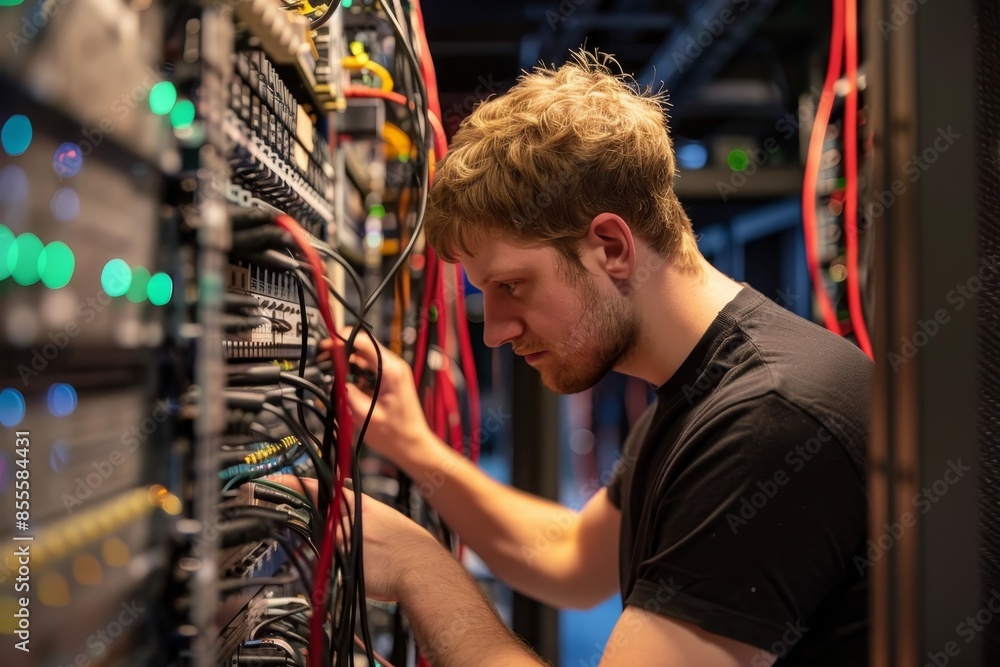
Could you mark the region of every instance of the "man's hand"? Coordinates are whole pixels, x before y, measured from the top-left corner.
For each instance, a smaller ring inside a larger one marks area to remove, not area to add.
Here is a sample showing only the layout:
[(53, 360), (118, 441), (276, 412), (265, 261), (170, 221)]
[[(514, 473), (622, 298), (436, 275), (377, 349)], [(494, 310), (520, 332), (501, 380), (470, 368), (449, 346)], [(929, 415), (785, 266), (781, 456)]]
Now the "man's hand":
[(387, 601), (399, 601), (408, 582), (415, 572), (434, 569), (436, 563), (442, 559), (451, 560), (452, 556), (423, 528), (396, 510), (365, 494), (358, 496), (344, 488), (345, 497), (353, 515), (357, 518), (356, 509), (359, 500), (361, 508), (366, 595), (371, 598)]
[[(402, 465), (406, 458), (415, 454), (412, 450), (434, 440), (425, 417), (415, 386), (411, 367), (401, 358), (379, 344), (382, 361), (382, 380), (378, 399), (364, 440), (372, 449), (395, 463)], [(356, 337), (354, 351), (349, 361), (361, 369), (374, 373), (377, 367), (376, 344), (363, 331)], [(372, 397), (356, 385), (347, 384), (348, 399), (356, 424), (360, 424), (365, 418), (371, 406)], [(322, 349), (329, 349), (332, 343), (328, 340), (321, 344)], [(344, 329), (340, 334), (346, 337), (351, 329)]]
[[(414, 571), (431, 570), (438, 559), (452, 559), (451, 555), (423, 528), (394, 509), (362, 493), (361, 498), (365, 580), (367, 597), (387, 601), (398, 601), (407, 580)], [(278, 475), (269, 479), (277, 483), (306, 493), (315, 505), (318, 501), (318, 480), (311, 478), (299, 478), (292, 475)], [(357, 495), (345, 487), (344, 494), (352, 515), (356, 517)], [(343, 535), (338, 527), (338, 541), (347, 542), (351, 535)]]
[[(433, 664), (445, 667), (458, 667), (470, 664), (500, 664), (515, 667), (539, 666), (543, 663), (505, 627), (492, 606), (465, 570), (428, 532), (395, 510), (367, 496), (354, 494), (345, 489), (345, 495), (352, 507), (360, 500), (363, 541), (366, 596), (383, 600), (398, 600), (406, 609), (419, 645)], [(288, 475), (279, 475), (270, 479), (291, 488), (302, 490), (316, 501), (318, 482), (314, 479), (301, 479)], [(342, 541), (347, 536), (337, 535)]]

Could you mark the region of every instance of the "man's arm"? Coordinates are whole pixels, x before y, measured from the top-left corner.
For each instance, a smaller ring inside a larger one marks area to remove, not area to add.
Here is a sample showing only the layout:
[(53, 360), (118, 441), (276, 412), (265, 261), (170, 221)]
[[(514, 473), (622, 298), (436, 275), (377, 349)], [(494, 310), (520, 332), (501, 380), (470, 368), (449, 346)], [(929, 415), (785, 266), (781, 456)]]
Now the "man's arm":
[[(518, 667), (545, 664), (509, 631), (471, 577), (446, 549), (422, 527), (392, 508), (370, 497), (356, 494), (345, 488), (345, 499), (356, 517), (359, 506), (363, 520), (365, 594), (374, 599), (399, 601), (405, 610), (421, 650), (434, 666), (459, 667), (477, 664), (494, 664)], [(285, 475), (276, 480), (293, 488), (302, 488), (295, 477)], [(303, 480), (307, 492), (315, 498), (317, 481)], [(339, 539), (346, 540), (349, 535), (341, 535)]]
[[(365, 441), (376, 451), (390, 459), (412, 478), (418, 490), (471, 549), (475, 551), (498, 577), (520, 592), (553, 606), (585, 608), (598, 604), (618, 590), (618, 540), (621, 514), (601, 490), (578, 512), (500, 484), (438, 439), (427, 426), (413, 383), (411, 369), (402, 359), (383, 348), (383, 385)], [(375, 367), (375, 351), (370, 339), (358, 336), (353, 360), (359, 367), (371, 369)], [(347, 385), (351, 408), (358, 420), (365, 418), (372, 399), (355, 385)]]
[(763, 650), (735, 640), (705, 631), (697, 626), (687, 622), (669, 618), (629, 605), (619, 619), (609, 639), (600, 662), (601, 667), (631, 667), (635, 665), (678, 667), (693, 665), (700, 667), (770, 667), (777, 658)]
[(478, 664), (510, 665), (516, 667), (545, 664), (516, 638), (506, 627), (468, 574), (451, 555), (440, 548), (437, 559), (424, 559), (419, 567), (412, 569), (400, 584), (399, 601), (406, 612), (421, 651), (435, 667), (463, 666)]
[(443, 518), (484, 561), (496, 576), (524, 594), (556, 607), (588, 608), (603, 601), (618, 589), (618, 541), (620, 526), (620, 512), (608, 499), (603, 489), (579, 512), (498, 483), (464, 458), (438, 441), (412, 448), (398, 463), (420, 485), (430, 480), (428, 500)]

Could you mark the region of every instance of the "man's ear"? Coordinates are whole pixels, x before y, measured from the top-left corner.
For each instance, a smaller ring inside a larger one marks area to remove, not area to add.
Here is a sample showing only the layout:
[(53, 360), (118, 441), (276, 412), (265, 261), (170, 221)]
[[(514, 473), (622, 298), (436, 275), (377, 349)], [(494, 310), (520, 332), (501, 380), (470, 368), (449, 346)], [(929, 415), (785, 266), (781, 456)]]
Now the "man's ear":
[(636, 252), (632, 233), (626, 222), (618, 215), (611, 213), (601, 213), (594, 217), (583, 243), (585, 249), (595, 254), (598, 262), (603, 270), (614, 280), (626, 280), (633, 274), (636, 260)]

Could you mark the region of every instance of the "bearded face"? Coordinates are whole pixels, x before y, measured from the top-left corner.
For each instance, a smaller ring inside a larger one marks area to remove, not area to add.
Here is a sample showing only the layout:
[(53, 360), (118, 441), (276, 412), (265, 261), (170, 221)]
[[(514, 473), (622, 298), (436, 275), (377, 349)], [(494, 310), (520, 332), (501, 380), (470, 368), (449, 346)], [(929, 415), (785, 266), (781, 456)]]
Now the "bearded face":
[(639, 332), (639, 320), (632, 305), (623, 297), (616, 293), (606, 297), (599, 294), (592, 277), (588, 275), (582, 277), (576, 286), (578, 309), (562, 322), (559, 331), (543, 334), (539, 331), (528, 330), (520, 339), (512, 342), (514, 352), (525, 357), (526, 361), (540, 372), (543, 383), (552, 391), (564, 394), (577, 393), (592, 387), (626, 357), (634, 346)]

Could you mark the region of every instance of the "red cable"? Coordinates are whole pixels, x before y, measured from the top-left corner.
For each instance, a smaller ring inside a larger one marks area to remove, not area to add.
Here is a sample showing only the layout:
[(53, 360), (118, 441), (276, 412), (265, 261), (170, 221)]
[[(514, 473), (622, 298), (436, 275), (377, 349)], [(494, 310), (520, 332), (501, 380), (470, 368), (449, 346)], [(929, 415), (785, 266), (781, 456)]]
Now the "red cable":
[[(347, 400), (346, 387), (347, 363), (343, 342), (334, 335), (331, 356), (334, 364), (334, 385), (335, 415), (338, 425), (337, 454), (337, 465), (334, 471), (334, 501), (328, 509), (312, 594), (312, 599), (314, 610), (325, 605), (329, 572), (332, 564), (334, 545), (336, 537), (336, 520), (343, 497), (343, 477), (350, 471), (353, 437), (353, 421)], [(328, 331), (333, 334), (337, 331), (330, 306), (327, 284), (324, 279), (324, 266), (318, 254), (311, 245), (307, 233), (295, 220), (285, 214), (275, 217), (275, 222), (290, 233), (310, 266), (317, 295), (318, 306)], [(310, 619), (310, 642), (309, 661), (310, 667), (323, 667), (323, 655), (325, 614), (321, 614), (316, 611)]]
[(432, 248), (427, 247), (425, 258), (426, 272), (424, 290), (421, 307), (421, 312), (425, 314), (425, 319), (419, 319), (418, 324), (415, 358), (414, 363), (414, 375), (415, 385), (420, 388), (426, 359), (430, 328), (431, 324), (429, 320), (431, 303), (439, 273), (439, 262)]
[(463, 434), (460, 409), (457, 391), (451, 376), (446, 373), (442, 373), (441, 392), (446, 414), (449, 439), (452, 449), (464, 456)]
[(852, 327), (860, 347), (870, 358), (874, 359), (872, 348), (865, 321), (859, 283), (857, 218), (858, 214), (858, 146), (857, 135), (858, 91), (857, 87), (858, 65), (857, 0), (847, 0), (845, 15), (846, 75), (849, 86), (845, 111), (844, 130), (846, 185), (845, 222), (848, 305)]
[[(419, 42), (419, 47), (422, 73), (424, 78), (430, 108), (440, 120), (441, 114), (435, 69), (430, 54), (429, 45), (426, 36), (422, 12), (419, 1), (414, 0), (413, 7), (417, 21), (417, 35)], [(443, 157), (443, 150), (439, 157)]]
[(825, 283), (821, 274), (818, 251), (816, 207), (818, 178), (822, 159), (823, 145), (834, 101), (834, 86), (839, 75), (844, 41), (844, 0), (833, 0), (833, 23), (827, 72), (820, 99), (818, 103), (808, 149), (804, 176), (802, 201), (804, 240), (808, 266), (814, 293), (827, 328), (837, 334), (842, 335), (837, 315), (825, 287)]
[[(456, 295), (456, 324), (460, 353), (461, 369), (464, 374), (470, 410), (470, 457), (473, 462), (478, 462), (480, 449), (479, 434), (481, 415), (479, 388), (464, 299), (464, 281), (461, 266), (454, 264)], [(412, 6), (416, 15), (417, 33), (420, 49), (421, 66), (431, 110), (440, 120), (441, 112), (435, 71), (427, 40), (422, 11), (419, 1), (415, 0)], [(440, 145), (436, 146), (436, 154), (439, 160), (444, 157), (447, 150), (446, 138)]]
[(464, 274), (460, 265), (456, 263), (454, 267), (456, 276), (456, 321), (460, 350), (461, 368), (465, 376), (466, 389), (469, 401), (470, 421), (470, 436), (469, 457), (473, 463), (478, 463), (480, 451), (480, 444), (481, 414), (480, 410), (478, 380), (464, 299)]
[[(386, 100), (412, 109), (415, 108), (413, 103), (400, 93), (384, 91), (365, 87), (352, 86), (345, 88), (345, 98), (376, 98)], [(439, 118), (433, 111), (429, 111), (428, 116), (433, 132), (434, 147), (437, 155), (442, 157), (447, 148), (447, 139)]]
[(435, 422), (438, 436), (442, 441), (447, 442), (449, 438), (447, 429), (448, 425), (447, 407), (444, 398), (443, 383), (439, 381), (435, 383), (433, 392), (435, 399), (434, 403), (435, 409)]

